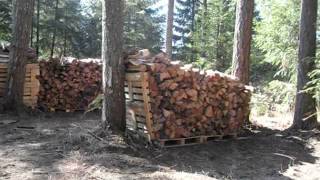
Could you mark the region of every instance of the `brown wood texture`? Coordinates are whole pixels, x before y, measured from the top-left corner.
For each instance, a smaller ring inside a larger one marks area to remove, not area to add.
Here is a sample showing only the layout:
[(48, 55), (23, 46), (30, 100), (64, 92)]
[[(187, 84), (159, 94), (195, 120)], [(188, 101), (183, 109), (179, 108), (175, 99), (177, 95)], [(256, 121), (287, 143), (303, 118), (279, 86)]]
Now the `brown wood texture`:
[(67, 111), (86, 110), (90, 102), (92, 102), (97, 96), (101, 92), (102, 74), (101, 65), (91, 62), (83, 62), (76, 60), (70, 63), (63, 64), (57, 59), (52, 59), (48, 61), (41, 61), (40, 66), (41, 72), (38, 78), (40, 82), (39, 102), (39, 106), (44, 109), (50, 111), (60, 110)]
[[(36, 77), (40, 74), (39, 64), (27, 64), (26, 67), (26, 72), (24, 86), (23, 101), (25, 105), (29, 107), (36, 108), (37, 106), (38, 94), (40, 86), (40, 84)], [(7, 78), (7, 72), (8, 64), (6, 63), (0, 63), (0, 97), (1, 97), (5, 95), (5, 91)]]
[[(128, 129), (132, 129), (136, 131), (140, 131), (148, 140), (154, 140), (154, 136), (152, 126), (152, 118), (150, 102), (149, 91), (149, 85), (148, 81), (149, 77), (149, 74), (145, 72), (127, 72), (125, 76), (126, 80), (125, 92), (127, 101), (126, 103), (127, 109), (127, 125)], [(139, 84), (139, 86), (133, 86)]]
[[(248, 87), (243, 84), (234, 77), (222, 73), (210, 71), (201, 71), (189, 65), (182, 66), (180, 63), (172, 62), (163, 52), (158, 55), (144, 59), (141, 64), (131, 60), (127, 63), (134, 62), (138, 67), (146, 66), (146, 71), (141, 72), (127, 73), (126, 76), (127, 81), (125, 90), (128, 102), (139, 102), (144, 104), (144, 111), (141, 106), (139, 110), (132, 108), (130, 109), (137, 114), (144, 112), (143, 118), (147, 129), (152, 140), (166, 139), (187, 138), (201, 136), (223, 136), (236, 133), (242, 126), (246, 116), (248, 115), (251, 92)], [(142, 76), (147, 74), (147, 78), (148, 85), (144, 85)], [(132, 68), (132, 64), (125, 66), (131, 69), (140, 69), (138, 68)], [(151, 122), (147, 117), (150, 112)]]
[(317, 18), (318, 0), (302, 0), (301, 3), (300, 31), (299, 34), (299, 54), (297, 80), (297, 91), (295, 109), (293, 127), (298, 129), (302, 128), (305, 129), (309, 129), (316, 128), (317, 124), (317, 117), (316, 100), (311, 93), (303, 92), (303, 91), (307, 84), (310, 80), (308, 73), (315, 69), (316, 49), (317, 48), (316, 41)]
[(254, 0), (237, 0), (236, 16), (235, 27), (234, 37), (233, 58), (232, 67), (232, 71), (233, 75), (239, 78), (241, 82), (245, 84), (249, 84), (250, 51), (251, 47), (252, 31), (252, 26), (254, 11)]
[(124, 132), (126, 128), (126, 109), (124, 93), (124, 83), (125, 79), (124, 74), (125, 74), (123, 54), (123, 28), (124, 6), (125, 0), (103, 0), (102, 2), (103, 6), (102, 11), (102, 52), (103, 72), (102, 74), (103, 78), (102, 85), (104, 97), (103, 99), (102, 118), (103, 124), (106, 128), (107, 123), (113, 131)]
[(168, 12), (167, 19), (166, 36), (166, 51), (169, 57), (172, 57), (172, 52), (173, 36), (173, 29), (174, 13), (174, 1), (176, 0), (168, 0)]
[(10, 49), (10, 58), (8, 70), (8, 79), (6, 89), (5, 103), (6, 109), (15, 111), (19, 113), (24, 110), (23, 105), (23, 97), (25, 74), (26, 66), (28, 58), (28, 53), (32, 23), (34, 0), (22, 0), (18, 1), (13, 1), (14, 10), (13, 15), (13, 32), (11, 44)]

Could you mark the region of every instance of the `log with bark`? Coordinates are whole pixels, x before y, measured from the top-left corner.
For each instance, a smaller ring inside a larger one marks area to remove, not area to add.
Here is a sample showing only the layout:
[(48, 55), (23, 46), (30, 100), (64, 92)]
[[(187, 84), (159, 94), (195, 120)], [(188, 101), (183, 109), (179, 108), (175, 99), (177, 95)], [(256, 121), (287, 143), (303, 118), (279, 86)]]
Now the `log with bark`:
[(40, 90), (38, 100), (38, 105), (48, 111), (63, 110), (67, 111), (84, 110), (87, 108), (89, 103), (93, 101), (101, 91), (101, 84), (102, 78), (101, 71), (101, 67), (99, 64), (91, 62), (88, 63), (75, 60), (70, 63), (63, 64), (57, 59), (52, 59), (48, 61), (40, 61), (40, 75), (38, 78), (40, 82)]
[(179, 62), (171, 61), (164, 52), (152, 57), (150, 55), (145, 56), (140, 51), (140, 55), (128, 55), (126, 61), (127, 71), (136, 70), (150, 72), (149, 82), (151, 103), (151, 107), (153, 122), (153, 133), (157, 139), (165, 139), (180, 138), (204, 135), (225, 135), (238, 132), (249, 112), (249, 105), (251, 94), (250, 90), (236, 78), (216, 71), (201, 71), (189, 65), (183, 65)]

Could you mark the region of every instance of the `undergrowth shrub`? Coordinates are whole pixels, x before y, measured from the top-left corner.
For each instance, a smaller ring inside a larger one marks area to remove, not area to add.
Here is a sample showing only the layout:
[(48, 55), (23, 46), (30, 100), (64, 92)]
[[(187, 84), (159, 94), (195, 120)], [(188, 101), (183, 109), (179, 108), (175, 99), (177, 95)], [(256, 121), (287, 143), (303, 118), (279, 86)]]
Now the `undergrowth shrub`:
[(264, 116), (262, 115), (272, 116), (273, 112), (277, 112), (282, 113), (290, 112), (293, 110), (295, 99), (295, 85), (290, 83), (277, 80), (272, 80), (274, 81), (269, 82), (266, 86), (258, 87), (254, 93), (253, 92), (252, 102), (251, 100), (252, 106), (252, 114), (258, 116)]

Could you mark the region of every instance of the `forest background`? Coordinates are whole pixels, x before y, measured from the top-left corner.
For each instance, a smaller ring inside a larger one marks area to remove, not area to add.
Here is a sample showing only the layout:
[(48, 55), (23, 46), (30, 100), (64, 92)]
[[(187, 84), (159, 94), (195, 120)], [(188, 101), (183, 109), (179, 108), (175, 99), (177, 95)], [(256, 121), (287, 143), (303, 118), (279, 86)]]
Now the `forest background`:
[[(256, 88), (252, 101), (252, 117), (288, 116), (286, 118), (292, 120), (292, 112), (295, 102), (298, 53), (298, 44), (300, 9), (300, 0), (255, 0), (255, 6), (253, 36), (251, 51), (250, 84)], [(235, 0), (176, 0), (174, 14), (173, 59), (180, 60), (186, 63), (191, 63), (201, 69), (210, 69), (230, 73), (232, 60), (235, 14)], [(53, 57), (70, 56), (80, 58), (100, 58), (101, 50), (102, 12), (100, 0), (36, 0), (34, 11), (30, 47), (34, 48), (41, 60)], [(166, 22), (166, 16), (167, 0), (126, 0), (124, 33), (125, 49), (137, 47), (149, 49), (154, 52), (158, 52), (164, 49)], [(12, 15), (12, 0), (0, 0), (0, 42), (2, 46), (8, 45), (11, 39)], [(317, 98), (319, 108), (320, 92), (320, 60), (317, 54), (316, 70), (310, 73), (312, 80), (305, 89)], [(316, 45), (319, 49), (319, 37)], [(320, 36), (319, 29), (317, 35)]]

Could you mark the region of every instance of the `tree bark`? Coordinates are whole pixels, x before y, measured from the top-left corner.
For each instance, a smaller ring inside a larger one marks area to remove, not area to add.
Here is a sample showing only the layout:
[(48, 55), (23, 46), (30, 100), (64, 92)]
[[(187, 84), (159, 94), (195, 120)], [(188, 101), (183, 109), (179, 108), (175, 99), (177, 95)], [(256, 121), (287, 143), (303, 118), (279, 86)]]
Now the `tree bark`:
[(204, 49), (208, 48), (207, 47), (207, 31), (208, 25), (207, 27), (208, 15), (208, 7), (207, 0), (203, 0), (203, 17), (201, 21), (202, 21), (202, 35), (201, 40), (202, 40), (201, 44), (202, 44), (201, 56), (203, 57), (207, 57), (207, 53)]
[(7, 83), (8, 81), (6, 92), (7, 96), (6, 101), (6, 109), (16, 111), (20, 114), (23, 110), (23, 98), (25, 75), (25, 68), (27, 59), (28, 47), (30, 42), (30, 38), (32, 23), (32, 17), (34, 4), (34, 0), (15, 0), (14, 3), (14, 10), (13, 19), (14, 17), (13, 33), (10, 52), (10, 59), (8, 72), (8, 76)]
[(250, 54), (250, 50), (252, 35), (252, 26), (254, 7), (254, 0), (238, 0), (237, 3), (236, 16), (235, 29), (234, 38), (233, 57), (232, 70), (232, 74), (239, 78), (243, 83), (248, 84), (249, 82), (249, 76)]
[(37, 0), (37, 22), (36, 29), (37, 27), (36, 36), (36, 54), (38, 58), (39, 55), (39, 47), (40, 31), (40, 0)]
[(65, 8), (64, 17), (64, 24), (65, 22), (64, 29), (64, 39), (63, 52), (63, 56), (66, 56), (67, 44), (67, 32), (68, 28), (67, 23), (68, 25), (68, 19), (67, 14), (68, 16), (68, 12), (67, 8)]
[[(192, 33), (192, 36), (195, 31), (195, 19), (196, 11), (195, 13), (196, 5), (196, 0), (192, 0), (191, 18), (191, 35)], [(194, 62), (195, 58), (194, 60), (194, 53), (193, 55), (194, 49), (194, 41), (192, 37), (191, 39), (191, 62)]]
[(50, 56), (52, 59), (54, 52), (55, 42), (57, 27), (56, 29), (56, 24), (58, 20), (58, 10), (59, 0), (56, 0), (55, 13), (55, 18), (54, 31), (52, 37), (51, 51)]
[(168, 7), (167, 22), (166, 39), (166, 52), (171, 59), (172, 57), (172, 49), (173, 33), (173, 28), (174, 12), (174, 0), (168, 0)]
[(35, 3), (33, 3), (32, 19), (31, 28), (30, 43), (30, 47), (33, 47), (33, 43), (34, 29), (34, 10), (35, 6), (34, 8)]
[(316, 44), (317, 6), (317, 0), (302, 0), (301, 3), (300, 29), (299, 36), (298, 72), (297, 83), (297, 87), (296, 102), (295, 107), (294, 120), (292, 128), (297, 129), (311, 129), (317, 127), (316, 105), (315, 100), (312, 95), (305, 92), (301, 92), (304, 88), (310, 79), (308, 73), (315, 69)]
[(124, 80), (125, 79), (124, 68), (124, 63), (122, 54), (123, 42), (123, 16), (124, 0), (103, 0), (102, 37), (102, 49), (103, 71), (103, 90), (104, 94), (102, 114), (102, 121), (105, 128), (109, 125), (112, 130), (120, 132), (124, 132), (126, 127), (125, 112)]

